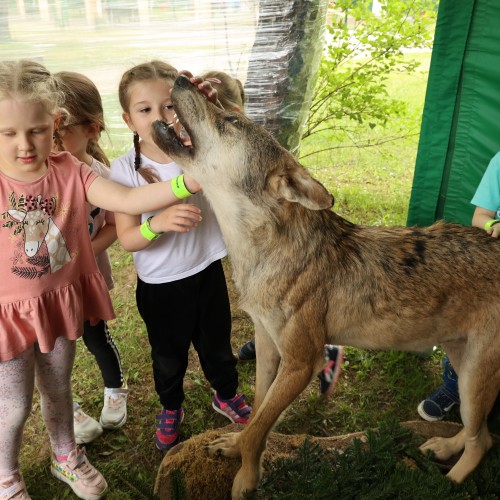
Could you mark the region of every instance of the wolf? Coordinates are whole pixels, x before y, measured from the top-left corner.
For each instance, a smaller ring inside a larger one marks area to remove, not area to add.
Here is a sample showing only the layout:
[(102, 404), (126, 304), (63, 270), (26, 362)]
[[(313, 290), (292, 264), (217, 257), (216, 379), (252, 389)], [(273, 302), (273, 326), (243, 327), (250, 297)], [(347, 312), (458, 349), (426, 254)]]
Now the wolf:
[(421, 446), (422, 451), (431, 450), (439, 460), (446, 460), (462, 451), (460, 458), (446, 475), (450, 480), (461, 482), (475, 469), (493, 443), (486, 421), (500, 388), (500, 286), (496, 266), (500, 259), (500, 242), (479, 229), (440, 221), (429, 227), (370, 227), (351, 223), (331, 210), (335, 199), (308, 171), (263, 128), (241, 114), (221, 110), (206, 99), (186, 77), (179, 76), (170, 95), (175, 111), (191, 138), (192, 147), (184, 147), (171, 126), (159, 120), (152, 125), (156, 144), (200, 183), (217, 216), (233, 267), (233, 277), (241, 298), (241, 307), (249, 313), (255, 325), (257, 359), (255, 395), (252, 416), (242, 432), (225, 434), (208, 446), (209, 453), (241, 458), (241, 466), (233, 482), (232, 499), (237, 500), (258, 486), (267, 436), (281, 414), (324, 366), (323, 349), (326, 342), (366, 349), (422, 351), (441, 344), (459, 375), (460, 407), (463, 429), (451, 438), (433, 437)]

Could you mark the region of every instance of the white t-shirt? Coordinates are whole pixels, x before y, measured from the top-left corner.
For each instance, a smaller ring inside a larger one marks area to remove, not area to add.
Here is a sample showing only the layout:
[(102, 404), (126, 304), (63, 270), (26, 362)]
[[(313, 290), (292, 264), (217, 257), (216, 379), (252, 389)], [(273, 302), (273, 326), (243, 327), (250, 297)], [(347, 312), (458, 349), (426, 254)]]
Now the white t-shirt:
[[(157, 284), (175, 281), (197, 274), (209, 266), (213, 262), (226, 256), (227, 252), (218, 223), (208, 201), (203, 194), (199, 192), (183, 200), (178, 203), (192, 203), (201, 209), (203, 219), (196, 228), (191, 228), (188, 233), (169, 232), (162, 235), (148, 247), (132, 254), (138, 277), (146, 283)], [(129, 187), (135, 187), (148, 184), (135, 170), (134, 165), (135, 152), (133, 148), (124, 155), (113, 161), (111, 167), (111, 179)], [(173, 162), (168, 164), (159, 164), (142, 155), (142, 166), (154, 168), (162, 180), (167, 181), (183, 173), (179, 165)], [(149, 217), (160, 211), (141, 214), (141, 223)]]

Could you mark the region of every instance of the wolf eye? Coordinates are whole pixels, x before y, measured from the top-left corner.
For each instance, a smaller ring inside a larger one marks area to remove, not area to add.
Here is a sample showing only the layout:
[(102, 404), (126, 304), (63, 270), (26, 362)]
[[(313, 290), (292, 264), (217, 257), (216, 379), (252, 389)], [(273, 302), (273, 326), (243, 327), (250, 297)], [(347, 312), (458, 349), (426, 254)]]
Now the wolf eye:
[(225, 118), (226, 121), (234, 125), (238, 123), (239, 121), (238, 117), (234, 116), (229, 116)]

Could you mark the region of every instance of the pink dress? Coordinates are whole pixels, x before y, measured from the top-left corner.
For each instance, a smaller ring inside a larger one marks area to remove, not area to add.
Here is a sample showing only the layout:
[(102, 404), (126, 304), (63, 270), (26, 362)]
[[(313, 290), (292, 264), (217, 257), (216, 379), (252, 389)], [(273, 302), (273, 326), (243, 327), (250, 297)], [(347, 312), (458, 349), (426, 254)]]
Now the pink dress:
[(14, 180), (0, 173), (0, 210), (1, 214), (0, 243), (0, 362), (14, 358), (37, 342), (42, 352), (51, 352), (58, 337), (75, 340), (82, 335), (84, 321), (94, 317), (106, 320), (114, 319), (113, 308), (106, 283), (96, 264), (87, 227), (87, 216), (86, 191), (98, 175), (90, 168), (65, 152), (49, 156), (47, 172), (38, 180), (27, 183)]

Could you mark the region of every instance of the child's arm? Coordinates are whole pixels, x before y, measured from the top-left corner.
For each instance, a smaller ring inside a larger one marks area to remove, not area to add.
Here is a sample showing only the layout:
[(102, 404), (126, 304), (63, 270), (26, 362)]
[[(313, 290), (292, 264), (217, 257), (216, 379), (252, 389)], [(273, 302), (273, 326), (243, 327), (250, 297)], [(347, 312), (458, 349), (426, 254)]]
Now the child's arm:
[[(472, 225), (479, 228), (484, 229), (487, 222), (495, 218), (496, 212), (477, 206), (475, 209), (472, 220)], [(486, 232), (497, 239), (500, 235), (500, 222), (492, 225)]]
[[(131, 188), (99, 176), (92, 182), (87, 191), (87, 201), (93, 205), (110, 211), (136, 215), (157, 210), (173, 204), (180, 199), (172, 192), (171, 181), (162, 182)], [(194, 193), (200, 190), (200, 185), (186, 174), (184, 177), (184, 182), (187, 189), (192, 193)]]
[[(201, 211), (192, 204), (175, 204), (152, 217), (150, 221), (150, 227), (153, 232), (158, 233), (163, 233), (172, 231), (177, 232), (189, 232), (191, 227), (196, 227), (198, 222), (202, 219), (200, 215)], [(148, 247), (155, 240), (149, 240), (144, 237), (141, 231), (141, 226), (140, 217), (116, 212), (115, 216), (118, 238), (124, 249), (131, 252), (135, 252)]]
[(114, 242), (117, 238), (117, 234), (116, 227), (114, 221), (112, 222), (107, 222), (99, 231), (95, 237), (91, 240), (93, 250), (95, 256), (99, 255), (110, 247)]

